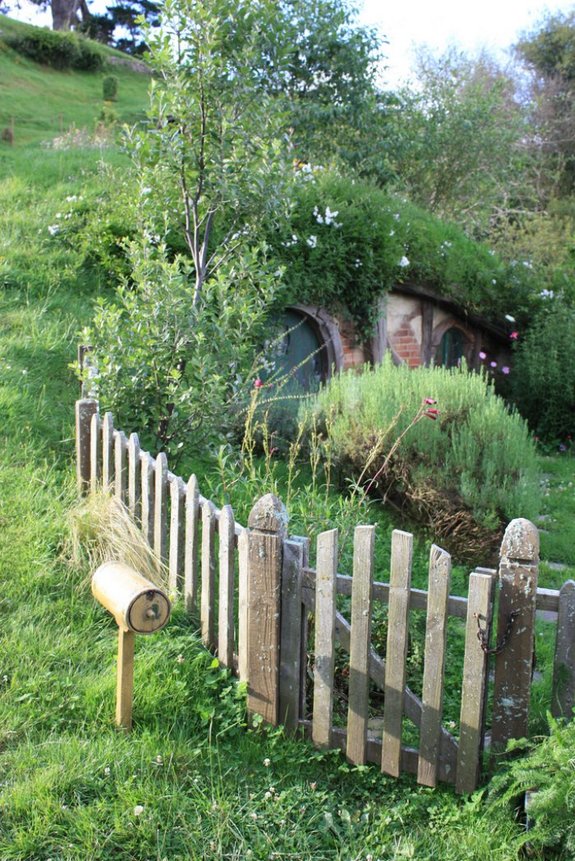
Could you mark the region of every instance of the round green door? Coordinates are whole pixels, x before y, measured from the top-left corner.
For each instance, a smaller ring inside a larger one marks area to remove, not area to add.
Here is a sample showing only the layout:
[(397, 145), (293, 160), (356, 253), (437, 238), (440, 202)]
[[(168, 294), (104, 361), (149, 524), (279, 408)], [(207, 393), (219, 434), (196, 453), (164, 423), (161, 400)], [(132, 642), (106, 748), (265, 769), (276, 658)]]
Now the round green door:
[(317, 389), (326, 376), (325, 346), (321, 340), (315, 327), (309, 318), (293, 310), (287, 310), (282, 316), (281, 325), (284, 331), (284, 336), (278, 342), (278, 347), (275, 357), (275, 375), (279, 380), (286, 376), (290, 379), (286, 383), (289, 388), (311, 391)]

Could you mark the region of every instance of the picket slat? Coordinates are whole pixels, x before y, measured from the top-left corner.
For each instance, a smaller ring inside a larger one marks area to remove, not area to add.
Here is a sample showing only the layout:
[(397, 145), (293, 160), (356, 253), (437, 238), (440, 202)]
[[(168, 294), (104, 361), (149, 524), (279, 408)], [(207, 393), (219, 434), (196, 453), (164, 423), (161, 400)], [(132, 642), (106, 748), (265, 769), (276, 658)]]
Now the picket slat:
[(170, 531), (169, 554), (169, 570), (168, 581), (169, 589), (172, 594), (178, 594), (182, 586), (184, 566), (185, 518), (185, 503), (186, 487), (181, 477), (175, 477), (170, 483)]
[(102, 482), (103, 490), (109, 493), (113, 487), (114, 473), (114, 441), (113, 437), (114, 433), (113, 417), (111, 412), (106, 412), (102, 421)]
[(167, 502), (168, 480), (168, 466), (166, 454), (161, 452), (156, 456), (155, 467), (154, 523), (154, 542), (153, 547), (156, 554), (162, 563), (167, 562)]
[(190, 475), (187, 485), (186, 499), (184, 577), (184, 598), (187, 613), (193, 613), (196, 607), (198, 586), (199, 527), (199, 495), (198, 482), (195, 475)]
[(200, 612), (201, 634), (203, 644), (208, 648), (215, 648), (216, 644), (215, 639), (214, 595), (215, 589), (215, 538), (216, 518), (215, 507), (208, 499), (201, 504), (202, 520), (201, 580), (201, 593)]
[(154, 460), (148, 452), (140, 452), (141, 478), (141, 526), (144, 537), (151, 547), (153, 543), (154, 533), (155, 505), (155, 464)]
[(218, 614), (218, 657), (221, 664), (227, 668), (232, 668), (234, 651), (234, 584), (235, 555), (234, 551), (235, 529), (235, 521), (233, 511), (230, 505), (226, 505), (220, 510), (219, 521), (219, 591)]
[(388, 618), (385, 679), (385, 700), (381, 770), (393, 776), (399, 776), (401, 767), (401, 739), (404, 693), (406, 682), (406, 662), (408, 643), (408, 623), (413, 549), (413, 536), (409, 533), (394, 529), (392, 540)]
[(125, 504), (127, 500), (127, 439), (123, 431), (114, 431), (114, 469), (115, 473), (114, 484), (114, 491), (116, 499)]
[(315, 641), (312, 739), (316, 746), (326, 749), (330, 747), (332, 727), (335, 649), (336, 585), (338, 553), (338, 531), (335, 529), (319, 534), (317, 541), (316, 607), (315, 624)]
[(369, 699), (369, 666), (371, 623), (371, 613), (375, 527), (371, 526), (357, 526), (354, 533), (353, 581), (351, 613), (351, 631), (349, 677), (349, 700), (347, 726), (347, 740), (346, 755), (349, 761), (355, 764), (364, 764), (366, 757), (368, 711)]
[(551, 711), (554, 716), (569, 718), (575, 705), (575, 583), (572, 579), (564, 583), (559, 593), (559, 607), (557, 625), (556, 647), (554, 660), (553, 689)]
[(433, 545), (430, 552), (429, 575), (429, 590), (425, 642), (421, 722), (418, 772), (417, 779), (419, 784), (436, 787), (439, 762), (444, 683), (444, 669), (447, 633), (448, 604), (451, 568), (451, 557), (439, 547)]
[(281, 620), (280, 643), (281, 664), (279, 684), (279, 719), (287, 731), (294, 731), (298, 725), (300, 707), (301, 661), (301, 610), (302, 604), (301, 589), (304, 549), (300, 541), (290, 539), (284, 542), (281, 584)]
[(249, 531), (245, 530), (238, 536), (238, 673), (240, 682), (248, 683), (248, 548)]
[(137, 433), (132, 433), (129, 438), (128, 443), (128, 509), (133, 519), (138, 522), (141, 516), (141, 472), (140, 449), (139, 439)]
[(461, 793), (470, 793), (475, 790), (478, 780), (482, 742), (483, 720), (486, 688), (487, 656), (482, 649), (477, 637), (478, 621), (483, 629), (488, 630), (491, 622), (493, 579), (490, 575), (474, 572), (469, 577), (468, 613), (466, 627), (460, 723), (460, 733), (456, 772), (456, 792)]
[(99, 487), (101, 476), (101, 420), (99, 415), (96, 411), (92, 417), (91, 421), (90, 436), (90, 489), (92, 493), (96, 492)]

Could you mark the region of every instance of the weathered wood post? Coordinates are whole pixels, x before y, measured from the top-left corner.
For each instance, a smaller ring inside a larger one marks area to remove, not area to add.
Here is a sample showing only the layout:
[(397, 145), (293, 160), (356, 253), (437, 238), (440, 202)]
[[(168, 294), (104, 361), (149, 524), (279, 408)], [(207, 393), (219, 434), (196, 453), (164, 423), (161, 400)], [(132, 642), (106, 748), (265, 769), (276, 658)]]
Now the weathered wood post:
[(560, 591), (555, 655), (554, 660), (553, 687), (551, 710), (554, 717), (560, 717), (571, 718), (575, 704), (575, 584), (574, 580), (568, 580), (563, 585)]
[(512, 521), (507, 527), (501, 547), (499, 571), (500, 591), (497, 630), (492, 737), (493, 752), (502, 751), (509, 740), (527, 736), (534, 643), (534, 627), (539, 558), (539, 536), (537, 528), (528, 520), (521, 518)]
[(90, 492), (91, 476), (91, 429), (92, 417), (98, 413), (98, 401), (92, 398), (76, 400), (75, 411), (76, 458), (77, 485), (80, 495), (86, 495)]
[(248, 575), (248, 626), (247, 635), (248, 709), (251, 714), (259, 714), (270, 724), (277, 725), (279, 718), (279, 687), (281, 611), (281, 588), (283, 557), (283, 545), (287, 528), (287, 513), (280, 500), (272, 494), (267, 494), (254, 505), (248, 520), (248, 542), (247, 553)]

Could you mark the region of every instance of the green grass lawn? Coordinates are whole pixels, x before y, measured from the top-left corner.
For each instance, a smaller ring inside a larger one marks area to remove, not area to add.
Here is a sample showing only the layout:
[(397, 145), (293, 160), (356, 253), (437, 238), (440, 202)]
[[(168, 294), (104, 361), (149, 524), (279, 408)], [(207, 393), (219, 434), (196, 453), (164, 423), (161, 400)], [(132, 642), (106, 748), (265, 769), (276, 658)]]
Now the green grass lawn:
[[(79, 387), (68, 365), (74, 361), (80, 329), (90, 317), (92, 300), (106, 285), (86, 263), (83, 250), (66, 241), (66, 212), (95, 199), (106, 185), (105, 163), (116, 163), (124, 157), (113, 149), (56, 151), (37, 144), (59, 128), (50, 125), (60, 114), (88, 125), (96, 114), (101, 81), (80, 75), (53, 77), (0, 51), (0, 89), (11, 74), (11, 102), (1, 106), (27, 134), (0, 152), (0, 859), (6, 861), (183, 861), (189, 859), (341, 859), (421, 859), (506, 861), (519, 857), (523, 827), (512, 805), (491, 804), (484, 789), (470, 798), (457, 798), (450, 788), (419, 788), (413, 778), (389, 779), (372, 767), (351, 768), (339, 754), (324, 754), (275, 730), (245, 726), (244, 692), (200, 645), (196, 629), (178, 605), (166, 630), (137, 642), (133, 733), (126, 735), (114, 730), (116, 630), (112, 619), (92, 600), (88, 566), (70, 552), (70, 508), (76, 503), (73, 476), (73, 406)], [(567, 456), (543, 461), (543, 471), (550, 475), (544, 548), (547, 560), (573, 565), (573, 495), (568, 491), (573, 459)], [(141, 90), (128, 100), (128, 79), (119, 83), (126, 96), (125, 115), (142, 110)], [(34, 90), (37, 110), (26, 115), (24, 94), (48, 82), (48, 90)], [(384, 560), (391, 521), (382, 517), (380, 558)], [(416, 559), (416, 578), (424, 577), (426, 549), (422, 543)], [(555, 584), (557, 572), (543, 567), (544, 585)], [(464, 589), (465, 568), (455, 570), (455, 587)]]

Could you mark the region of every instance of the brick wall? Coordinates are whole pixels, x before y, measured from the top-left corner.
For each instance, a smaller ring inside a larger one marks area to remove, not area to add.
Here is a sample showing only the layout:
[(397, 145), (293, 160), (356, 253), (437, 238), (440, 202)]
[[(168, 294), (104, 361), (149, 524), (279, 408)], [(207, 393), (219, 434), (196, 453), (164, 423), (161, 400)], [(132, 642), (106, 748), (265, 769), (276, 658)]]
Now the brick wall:
[(410, 367), (418, 367), (421, 363), (421, 347), (419, 342), (413, 331), (411, 324), (409, 320), (404, 319), (399, 327), (392, 333), (390, 338), (391, 344), (398, 357)]

